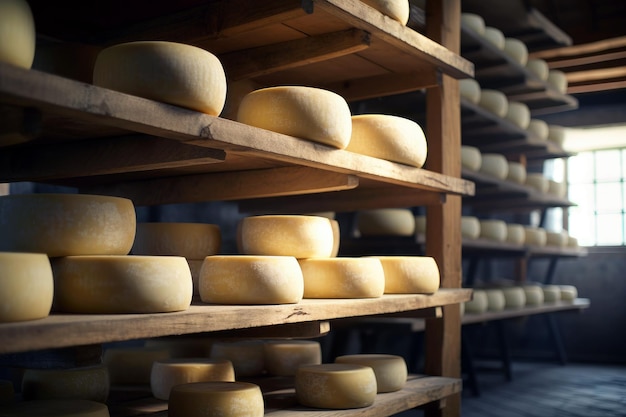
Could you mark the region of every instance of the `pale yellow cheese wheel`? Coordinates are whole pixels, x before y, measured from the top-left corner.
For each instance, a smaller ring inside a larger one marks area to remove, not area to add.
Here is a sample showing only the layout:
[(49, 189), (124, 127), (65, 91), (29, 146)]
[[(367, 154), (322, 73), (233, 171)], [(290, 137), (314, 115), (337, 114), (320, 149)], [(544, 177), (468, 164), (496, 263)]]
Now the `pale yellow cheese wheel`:
[(483, 17), (477, 14), (471, 13), (461, 13), (461, 21), (462, 25), (474, 31), (480, 35), (484, 35), (485, 30), (486, 26)]
[(568, 242), (568, 235), (566, 231), (561, 231), (557, 232), (551, 231), (546, 231), (546, 246), (554, 246), (562, 248), (567, 246)]
[(394, 208), (387, 208), (383, 209), (364, 210), (358, 212), (356, 218), (357, 228), (362, 237), (373, 236), (412, 236), (415, 232), (415, 217), (410, 209)]
[(15, 398), (15, 390), (13, 384), (11, 380), (0, 379), (0, 406), (8, 405), (14, 402)]
[(201, 268), (204, 261), (204, 259), (198, 260), (187, 259), (188, 266), (189, 266), (192, 279), (193, 291), (193, 296), (199, 296), (199, 280)]
[(566, 131), (564, 127), (559, 125), (554, 125), (550, 124), (548, 127), (548, 140), (562, 146), (566, 138)]
[(31, 68), (35, 54), (36, 42), (36, 32), (34, 19), (27, 0), (0, 0), (0, 62), (6, 62), (13, 65), (27, 69)]
[(472, 239), (477, 239), (480, 235), (480, 221), (477, 217), (471, 216), (461, 216), (461, 231), (462, 237)]
[(178, 385), (172, 388), (168, 404), (168, 417), (264, 417), (264, 400), (259, 386), (251, 383), (241, 382), (215, 382), (200, 382)]
[(223, 359), (193, 358), (174, 358), (155, 361), (152, 367), (150, 381), (151, 392), (155, 398), (165, 400), (169, 399), (171, 389), (175, 386), (181, 384), (197, 382), (222, 381), (235, 381), (235, 375), (233, 365), (229, 360)]
[(99, 402), (84, 400), (34, 400), (30, 401), (22, 401), (7, 405), (0, 408), (0, 417), (110, 417), (109, 411), (107, 405)]
[(0, 197), (0, 251), (10, 251), (44, 253), (51, 257), (78, 255), (125, 255), (129, 253), (135, 236), (136, 222), (135, 210), (131, 200), (115, 197), (74, 194), (14, 194)]
[(103, 363), (107, 368), (111, 385), (145, 385), (149, 387), (152, 367), (155, 361), (164, 360), (170, 358), (171, 354), (167, 348), (159, 347), (108, 347), (103, 354)]
[(576, 287), (572, 285), (559, 285), (560, 293), (560, 299), (564, 301), (571, 301), (575, 300), (578, 296), (578, 291)]
[(375, 373), (371, 367), (354, 364), (331, 363), (333, 364), (309, 365), (299, 367), (295, 377), (296, 400), (303, 406), (326, 409), (344, 409), (368, 407), (374, 403), (377, 392), (377, 385)]
[(471, 78), (459, 80), (459, 85), (461, 97), (462, 97), (475, 104), (478, 104), (480, 101), (481, 93), (481, 89), (479, 84), (476, 80)]
[(433, 257), (423, 256), (377, 256), (382, 265), (384, 271), (385, 279), (384, 293), (389, 294), (417, 294), (424, 293), (429, 294), (434, 293), (438, 290), (440, 283), (440, 275), (438, 265)]
[(561, 297), (561, 290), (559, 286), (557, 285), (545, 285), (542, 287), (544, 294), (544, 302), (547, 302), (545, 303), (560, 301)]
[(409, 0), (361, 0), (366, 4), (381, 12), (383, 14), (404, 25), (408, 23), (410, 11)]
[(523, 42), (518, 39), (506, 37), (503, 51), (509, 56), (516, 62), (522, 66), (526, 66), (528, 59), (528, 49), (524, 42)]
[(548, 75), (547, 80), (548, 85), (552, 86), (555, 90), (562, 94), (566, 94), (568, 86), (568, 80), (566, 75), (563, 71), (557, 70), (550, 70)]
[(419, 124), (409, 119), (392, 115), (378, 114), (364, 114), (352, 116), (352, 130), (351, 137), (346, 150), (353, 152), (420, 168), (424, 165), (427, 155), (427, 144), (425, 135)]
[(524, 288), (517, 286), (510, 287), (506, 287), (502, 288), (505, 300), (505, 308), (509, 309), (514, 308), (523, 308), (526, 304), (526, 294)]
[(54, 285), (52, 272), (49, 259), (45, 254), (27, 253), (0, 252), (0, 323), (25, 321), (44, 318), (49, 315), (53, 301)]
[(507, 237), (506, 241), (513, 244), (521, 245), (525, 243), (525, 233), (524, 226), (520, 224), (507, 224)]
[(545, 60), (541, 59), (533, 58), (535, 59), (529, 59), (526, 65), (526, 69), (539, 78), (540, 80), (545, 81), (548, 79), (549, 71), (549, 66)]
[(526, 305), (541, 305), (544, 300), (544, 295), (543, 290), (540, 285), (525, 285), (523, 288), (525, 293), (526, 301)]
[(545, 246), (547, 242), (547, 234), (545, 229), (537, 227), (529, 226), (524, 226), (525, 238), (525, 244), (533, 246)]
[(106, 48), (99, 53), (94, 69), (93, 81), (95, 85), (130, 94), (191, 109), (217, 117), (224, 107), (226, 96), (226, 77), (221, 63), (217, 57), (208, 51), (191, 45), (162, 41), (140, 41), (119, 44)]
[(236, 341), (217, 341), (212, 344), (210, 356), (213, 359), (227, 360), (231, 362), (235, 372), (235, 376), (237, 380), (243, 377), (250, 377), (262, 375), (265, 370), (265, 353), (264, 342), (260, 340), (240, 340)]
[(567, 192), (567, 184), (563, 182), (559, 182), (554, 180), (548, 180), (548, 188), (547, 193), (554, 195), (558, 197), (563, 198), (566, 196)]
[(333, 228), (329, 218), (317, 216), (291, 215), (262, 215), (260, 216), (252, 216), (241, 219), (238, 230), (240, 245), (240, 253), (248, 255), (291, 256), (298, 258), (331, 257), (335, 245)]
[(506, 300), (502, 289), (490, 288), (489, 289), (485, 289), (485, 293), (487, 297), (487, 311), (503, 311), (506, 305)]
[(568, 247), (572, 247), (576, 248), (579, 246), (577, 237), (572, 236), (568, 236)]
[(487, 294), (484, 290), (478, 289), (474, 289), (472, 293), (472, 299), (468, 301), (464, 302), (464, 311), (469, 314), (478, 314), (486, 312), (488, 308), (488, 301)]
[(162, 256), (129, 256), (71, 256), (54, 259), (52, 265), (55, 284), (54, 309), (65, 312), (90, 314), (149, 313), (170, 312), (186, 310), (190, 305), (192, 297), (192, 279), (188, 264), (184, 257)]
[(508, 171), (506, 179), (513, 182), (524, 185), (526, 180), (527, 174), (526, 168), (523, 163), (513, 161), (508, 161)]
[(522, 129), (527, 129), (530, 123), (531, 117), (530, 109), (525, 103), (514, 101), (509, 101), (508, 106), (507, 112), (505, 118), (514, 124)]
[(483, 37), (492, 44), (499, 50), (503, 50), (505, 46), (505, 37), (502, 31), (494, 27), (486, 26), (484, 32)]
[(299, 86), (279, 86), (259, 89), (246, 95), (242, 100), (238, 109), (237, 120), (242, 123), (272, 131), (324, 144), (341, 149), (345, 149), (350, 140), (352, 127), (351, 112), (345, 99), (336, 93), (318, 88)]
[(321, 346), (319, 342), (310, 340), (273, 340), (264, 342), (265, 366), (268, 374), (276, 376), (295, 376), (298, 366), (307, 365), (321, 364), (322, 360)]
[(483, 108), (500, 117), (505, 117), (508, 111), (508, 107), (509, 105), (507, 97), (501, 91), (490, 89), (482, 89), (481, 92), (480, 100), (478, 104)]
[(108, 369), (103, 365), (63, 369), (26, 369), (23, 374), (21, 388), (22, 397), (26, 400), (67, 399), (81, 399), (105, 403), (109, 395), (110, 383)]
[(354, 354), (335, 357), (335, 363), (354, 364), (371, 367), (375, 374), (377, 386), (377, 393), (382, 393), (398, 391), (405, 386), (408, 374), (407, 366), (403, 357), (395, 355), (383, 354)]
[(505, 221), (493, 219), (487, 220), (480, 220), (480, 237), (486, 239), (493, 240), (498, 242), (502, 242), (506, 241), (507, 235), (507, 226)]
[(542, 140), (547, 140), (549, 133), (549, 127), (547, 123), (541, 119), (537, 119), (531, 118), (527, 130), (529, 134), (533, 137)]
[(220, 228), (217, 224), (195, 223), (157, 222), (145, 223), (141, 222), (136, 225), (136, 235), (131, 252), (136, 255), (181, 256), (188, 259), (201, 260), (208, 256), (218, 254), (221, 244), (221, 235)]
[(498, 179), (503, 180), (507, 178), (508, 172), (508, 162), (505, 156), (501, 154), (493, 153), (482, 153), (482, 163), (480, 168), (480, 172), (489, 175)]
[(479, 171), (482, 164), (482, 155), (480, 151), (477, 147), (465, 145), (461, 145), (461, 160), (462, 166), (473, 171)]
[(303, 298), (304, 286), (303, 274), (295, 257), (285, 256), (224, 255), (215, 255), (205, 258), (199, 275), (199, 294), (202, 301), (207, 303), (224, 304), (296, 304)]
[(547, 193), (549, 186), (548, 179), (541, 173), (527, 173), (526, 184), (537, 191), (541, 193)]

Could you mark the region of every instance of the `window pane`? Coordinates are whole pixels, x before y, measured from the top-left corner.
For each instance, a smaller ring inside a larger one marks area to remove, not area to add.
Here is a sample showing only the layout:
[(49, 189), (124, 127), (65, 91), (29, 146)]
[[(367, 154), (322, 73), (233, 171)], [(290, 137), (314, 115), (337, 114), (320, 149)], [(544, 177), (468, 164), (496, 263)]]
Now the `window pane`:
[(616, 182), (617, 183), (605, 183), (597, 184), (596, 189), (596, 210), (599, 212), (622, 212), (621, 184)]
[(593, 212), (594, 208), (594, 188), (592, 184), (573, 184), (569, 186), (568, 194), (569, 200), (577, 204), (581, 208), (585, 209), (587, 211)]
[(593, 154), (590, 152), (583, 152), (568, 159), (568, 179), (570, 183), (588, 183), (592, 182), (593, 176)]
[(622, 229), (623, 231), (622, 216), (621, 214), (606, 214), (606, 215), (597, 215), (597, 245), (621, 245), (623, 242)]
[(592, 213), (582, 211), (579, 207), (573, 207), (569, 209), (570, 214), (569, 217), (569, 234), (577, 238), (580, 245), (585, 246), (595, 245), (595, 224), (594, 217)]
[(606, 150), (604, 151), (597, 151), (595, 161), (595, 173), (597, 181), (612, 180), (619, 180), (622, 171), (620, 161), (620, 150)]

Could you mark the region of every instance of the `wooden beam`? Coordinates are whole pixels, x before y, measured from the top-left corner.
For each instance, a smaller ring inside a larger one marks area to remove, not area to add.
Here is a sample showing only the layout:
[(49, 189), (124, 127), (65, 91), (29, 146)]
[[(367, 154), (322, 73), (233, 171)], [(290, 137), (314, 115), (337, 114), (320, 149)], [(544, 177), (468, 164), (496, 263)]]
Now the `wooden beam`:
[(551, 49), (531, 53), (530, 58), (540, 58), (549, 61), (558, 58), (569, 57), (573, 57), (581, 55), (605, 52), (614, 49), (621, 49), (626, 48), (626, 36), (611, 38), (600, 41), (577, 45)]
[(37, 109), (29, 107), (0, 106), (0, 114), (2, 121), (2, 125), (0, 125), (0, 147), (24, 143), (33, 140), (41, 133), (42, 127), (42, 113)]
[(550, 69), (560, 69), (569, 72), (575, 67), (582, 67), (586, 68), (593, 67), (602, 67), (600, 68), (615, 66), (626, 59), (626, 50), (623, 51), (611, 52), (570, 58), (550, 61), (548, 63)]
[(572, 72), (568, 72), (566, 75), (568, 83), (574, 85), (580, 83), (580, 84), (596, 82), (609, 82), (613, 79), (620, 80), (626, 78), (626, 66), (621, 67), (609, 68)]
[(280, 324), (242, 329), (218, 331), (210, 333), (209, 337), (214, 338), (261, 338), (266, 339), (270, 338), (274, 339), (285, 338), (306, 338), (304, 339), (317, 338), (323, 336), (330, 332), (331, 324), (327, 321), (313, 321), (309, 322)]

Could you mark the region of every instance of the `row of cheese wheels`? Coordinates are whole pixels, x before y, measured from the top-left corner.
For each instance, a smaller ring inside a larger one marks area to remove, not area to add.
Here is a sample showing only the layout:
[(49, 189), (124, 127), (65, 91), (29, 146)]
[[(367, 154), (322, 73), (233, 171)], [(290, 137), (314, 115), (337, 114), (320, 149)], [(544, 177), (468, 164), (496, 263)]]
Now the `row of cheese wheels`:
[(528, 284), (526, 285), (515, 285), (498, 288), (474, 288), (471, 300), (463, 303), (463, 307), (464, 313), (471, 314), (477, 314), (490, 311), (495, 312), (510, 309), (521, 308), (527, 306), (539, 306), (545, 303), (553, 303), (559, 301), (572, 301), (578, 297), (578, 289), (572, 285), (550, 285)]

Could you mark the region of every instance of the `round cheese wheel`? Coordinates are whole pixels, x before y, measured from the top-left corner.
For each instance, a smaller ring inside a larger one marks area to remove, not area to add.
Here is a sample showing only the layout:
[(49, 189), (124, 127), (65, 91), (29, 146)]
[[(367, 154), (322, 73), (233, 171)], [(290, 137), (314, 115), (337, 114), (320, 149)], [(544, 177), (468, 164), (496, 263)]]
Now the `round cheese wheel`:
[(142, 313), (172, 312), (186, 310), (190, 305), (192, 297), (192, 280), (188, 264), (184, 257), (156, 256), (69, 256), (52, 260), (52, 267), (54, 278), (54, 309), (65, 312), (91, 314)]
[(4, 406), (0, 410), (0, 417), (111, 417), (107, 405), (99, 402), (85, 400), (42, 400), (22, 401), (12, 404)]
[(404, 26), (408, 23), (410, 11), (409, 0), (363, 0), (361, 1), (379, 11), (383, 14), (399, 22)]
[(8, 405), (14, 402), (15, 396), (15, 390), (13, 384), (11, 380), (0, 379), (0, 406)]
[(181, 384), (197, 382), (222, 381), (235, 381), (235, 375), (233, 365), (229, 360), (223, 359), (191, 358), (174, 358), (155, 361), (152, 367), (150, 381), (151, 391), (154, 397), (164, 400), (168, 400), (170, 395), (171, 389), (175, 386)]
[(483, 36), (486, 40), (495, 46), (498, 50), (503, 50), (505, 46), (505, 37), (502, 31), (494, 27), (486, 26)]
[(304, 279), (304, 298), (376, 298), (383, 295), (385, 287), (385, 274), (381, 263), (378, 259), (370, 257), (352, 258), (339, 258), (315, 258), (299, 260), (300, 265)]
[(32, 68), (41, 71), (54, 74), (86, 83), (93, 84), (93, 71), (97, 57), (102, 48), (94, 45), (81, 44), (73, 42), (56, 42), (54, 43), (45, 43), (37, 46)]
[(509, 166), (508, 162), (505, 156), (501, 154), (491, 153), (483, 153), (482, 156), (482, 163), (480, 168), (480, 172), (489, 175), (498, 179), (503, 180), (507, 178)]
[(545, 285), (542, 287), (544, 294), (544, 302), (555, 302), (560, 300), (561, 298), (561, 291), (559, 286), (557, 285)]
[(461, 21), (462, 25), (474, 31), (481, 36), (484, 35), (485, 29), (486, 27), (484, 19), (480, 15), (472, 13), (461, 13)]
[(508, 55), (516, 62), (523, 66), (526, 66), (528, 59), (528, 55), (529, 55), (527, 46), (521, 41), (517, 39), (505, 37), (505, 42), (503, 51)]
[(381, 354), (353, 354), (339, 356), (335, 358), (335, 363), (352, 364), (367, 366), (372, 368), (375, 375), (377, 387), (377, 393), (382, 393), (398, 391), (405, 386), (408, 374), (407, 366), (403, 357), (395, 355)]
[(410, 209), (387, 208), (385, 209), (378, 209), (359, 211), (356, 219), (357, 227), (362, 237), (371, 236), (412, 236), (415, 232), (415, 217)]
[(195, 260), (187, 259), (188, 266), (189, 266), (192, 279), (193, 292), (193, 296), (199, 296), (200, 292), (199, 291), (199, 280), (201, 268), (204, 260)]
[(572, 285), (559, 285), (560, 293), (560, 299), (564, 301), (571, 301), (575, 300), (578, 296), (578, 291), (576, 287)]
[(507, 112), (505, 118), (517, 126), (523, 129), (527, 129), (530, 123), (531, 117), (530, 109), (525, 103), (513, 101), (509, 101), (508, 106)]
[(562, 71), (558, 70), (550, 70), (547, 79), (547, 83), (557, 91), (562, 94), (567, 94), (568, 82), (566, 74)]
[(321, 364), (322, 360), (322, 356), (320, 343), (316, 341), (304, 340), (277, 340), (273, 341), (268, 341), (264, 342), (265, 366), (268, 374), (276, 376), (295, 376), (298, 367), (302, 365), (310, 365)]
[(27, 0), (2, 0), (0, 3), (0, 61), (8, 63), (23, 68), (30, 69), (32, 65), (35, 53), (36, 43), (36, 32), (34, 19)]
[(356, 364), (332, 363), (333, 364), (306, 365), (298, 368), (295, 378), (296, 399), (302, 406), (327, 409), (344, 409), (368, 407), (374, 403), (377, 391), (377, 385), (375, 373), (371, 367)]
[(246, 95), (242, 100), (238, 109), (237, 120), (242, 123), (279, 133), (304, 139), (342, 149), (346, 148), (350, 140), (352, 127), (351, 112), (345, 99), (336, 93), (326, 90), (317, 88), (300, 86), (281, 86), (259, 89)]
[(25, 321), (46, 318), (49, 314), (53, 303), (54, 283), (49, 259), (45, 254), (26, 253), (0, 252), (0, 323)]
[(73, 194), (14, 194), (0, 197), (0, 251), (10, 251), (44, 253), (51, 257), (78, 255), (125, 255), (129, 253), (135, 236), (136, 222), (135, 210), (131, 200), (115, 197)]
[(527, 173), (526, 184), (527, 185), (541, 193), (547, 193), (549, 186), (548, 179), (541, 173)]
[(481, 89), (479, 83), (474, 79), (469, 78), (465, 79), (459, 80), (460, 96), (477, 105), (480, 101), (481, 93)]
[(152, 366), (155, 361), (164, 360), (170, 358), (170, 352), (167, 348), (157, 347), (108, 347), (103, 354), (103, 363), (107, 368), (111, 385), (149, 385), (150, 383)]
[(526, 285), (523, 287), (524, 293), (525, 291), (526, 303), (528, 305), (541, 305), (544, 300), (544, 295), (543, 290), (540, 285)]
[(473, 239), (477, 239), (480, 235), (480, 221), (477, 217), (471, 216), (462, 216), (461, 221), (461, 231), (462, 237)]
[(576, 248), (579, 246), (577, 238), (572, 236), (568, 236), (568, 242), (567, 246)]
[(549, 140), (561, 146), (562, 146), (566, 138), (566, 131), (563, 126), (555, 125), (548, 125), (548, 140)]
[(219, 253), (221, 243), (221, 235), (219, 226), (214, 224), (196, 223), (185, 223), (156, 222), (152, 223), (138, 223), (136, 227), (136, 235), (132, 249), (132, 253), (136, 255), (181, 256), (188, 259), (201, 260), (208, 256)]
[(26, 400), (67, 399), (81, 399), (105, 403), (108, 398), (110, 385), (108, 369), (103, 365), (64, 369), (26, 369), (23, 374), (21, 387), (22, 397)]
[(507, 224), (507, 236), (506, 241), (513, 244), (522, 245), (525, 243), (525, 233), (524, 226), (520, 224)]
[(434, 258), (425, 256), (379, 256), (377, 257), (381, 263), (384, 271), (385, 279), (384, 293), (389, 294), (418, 294), (423, 293), (430, 294), (434, 293), (438, 290), (440, 283), (440, 275), (438, 266)]
[(547, 193), (554, 195), (561, 198), (565, 197), (567, 193), (567, 187), (566, 183), (562, 182), (558, 182), (553, 180), (548, 180), (548, 188)]
[(544, 120), (531, 118), (527, 130), (530, 136), (542, 140), (548, 140), (549, 129), (548, 125)]
[(224, 106), (226, 98), (226, 77), (221, 63), (217, 57), (208, 51), (191, 45), (162, 41), (140, 41), (119, 44), (106, 48), (100, 52), (95, 63), (93, 81), (95, 85), (141, 97), (187, 108), (215, 116), (220, 114)]
[(489, 288), (491, 289), (485, 289), (485, 293), (487, 297), (487, 311), (503, 311), (506, 305), (506, 300), (502, 289)]
[(462, 166), (473, 171), (479, 171), (482, 164), (482, 155), (479, 149), (476, 147), (465, 145), (461, 145), (461, 160)]
[(482, 89), (479, 104), (481, 107), (500, 117), (505, 117), (508, 111), (508, 107), (509, 105), (507, 97), (501, 91), (490, 89)]
[(240, 252), (247, 255), (290, 256), (298, 258), (327, 257), (331, 256), (335, 245), (332, 225), (328, 218), (316, 216), (292, 215), (264, 215), (245, 217), (239, 223)]
[(505, 308), (509, 309), (512, 308), (523, 308), (526, 304), (526, 296), (524, 288), (517, 286), (508, 287), (502, 288), (505, 300)]
[(547, 235), (546, 230), (542, 228), (529, 226), (524, 226), (525, 238), (525, 244), (533, 246), (545, 246), (547, 242)]
[(198, 382), (178, 385), (172, 388), (168, 404), (168, 417), (264, 417), (264, 402), (262, 393), (258, 385), (244, 382), (215, 382)]
[(302, 272), (296, 258), (287, 256), (217, 255), (205, 258), (199, 277), (199, 292), (201, 300), (206, 303), (225, 304), (296, 304), (302, 299), (304, 291), (304, 282)]
[(333, 248), (331, 252), (330, 257), (337, 257), (339, 252), (341, 239), (340, 232), (340, 226), (337, 220), (331, 219), (330, 220), (330, 221), (333, 233)]
[(231, 362), (234, 369), (236, 379), (247, 377), (260, 376), (265, 370), (265, 362), (264, 343), (260, 340), (240, 340), (238, 341), (217, 341), (212, 344), (210, 356), (212, 359), (227, 360)]
[(480, 220), (480, 237), (483, 238), (500, 242), (506, 241), (507, 235), (507, 227), (506, 222), (500, 220), (496, 220), (493, 219), (489, 220)]
[(520, 184), (525, 184), (527, 175), (526, 167), (522, 163), (513, 161), (508, 161), (508, 170), (506, 180), (514, 182)]
[(488, 308), (488, 299), (486, 291), (478, 289), (474, 289), (472, 293), (472, 299), (468, 301), (464, 302), (464, 308), (466, 313), (471, 314), (478, 314), (486, 312)]
[(542, 81), (546, 81), (548, 79), (549, 71), (549, 67), (546, 61), (542, 59), (538, 59), (529, 59), (526, 65), (526, 69)]
[(420, 125), (409, 119), (396, 116), (380, 114), (364, 114), (352, 116), (352, 131), (350, 140), (345, 150), (377, 158), (421, 168), (425, 164), (427, 153), (427, 144), (425, 135)]
[[(212, 344), (215, 339), (202, 335), (179, 335), (175, 336), (167, 336), (155, 338), (150, 338), (145, 341), (144, 347), (150, 349), (166, 349), (169, 353), (169, 357), (176, 358), (200, 358), (209, 356)], [(158, 359), (162, 361), (166, 359)]]
[(568, 236), (567, 232), (563, 231), (556, 232), (550, 231), (546, 231), (546, 245), (551, 246), (562, 247), (566, 247), (568, 242)]

